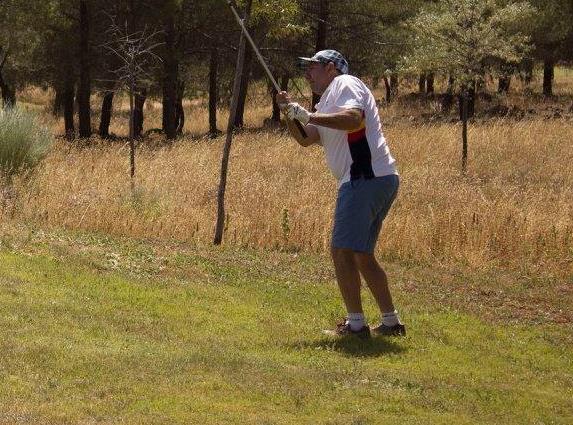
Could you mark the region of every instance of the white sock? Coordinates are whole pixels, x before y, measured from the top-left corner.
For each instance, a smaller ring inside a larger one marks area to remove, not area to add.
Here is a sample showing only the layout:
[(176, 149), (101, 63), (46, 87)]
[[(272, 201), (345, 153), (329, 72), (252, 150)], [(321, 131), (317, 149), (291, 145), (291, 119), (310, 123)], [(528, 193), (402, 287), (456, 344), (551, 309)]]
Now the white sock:
[(347, 322), (349, 325), (351, 330), (353, 331), (357, 331), (361, 329), (366, 325), (365, 318), (363, 313), (348, 313)]
[(394, 326), (401, 323), (398, 313), (395, 309), (393, 312), (391, 312), (383, 313), (381, 317), (382, 324), (386, 326)]

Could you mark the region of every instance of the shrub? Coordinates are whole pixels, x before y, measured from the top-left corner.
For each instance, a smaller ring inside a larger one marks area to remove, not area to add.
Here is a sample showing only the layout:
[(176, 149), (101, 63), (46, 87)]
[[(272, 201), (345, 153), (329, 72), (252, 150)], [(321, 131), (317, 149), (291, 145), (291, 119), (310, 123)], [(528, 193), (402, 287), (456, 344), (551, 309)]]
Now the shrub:
[(9, 180), (16, 174), (23, 171), (31, 169), (38, 164), (40, 160), (44, 157), (53, 141), (53, 136), (47, 128), (41, 125), (33, 115), (18, 108), (9, 108), (4, 110), (0, 109), (0, 176)]

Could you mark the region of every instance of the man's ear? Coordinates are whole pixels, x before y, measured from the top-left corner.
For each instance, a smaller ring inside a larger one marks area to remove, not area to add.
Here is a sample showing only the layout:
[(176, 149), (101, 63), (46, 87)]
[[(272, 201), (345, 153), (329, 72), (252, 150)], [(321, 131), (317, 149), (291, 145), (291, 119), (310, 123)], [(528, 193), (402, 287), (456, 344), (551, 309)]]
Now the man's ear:
[(328, 69), (329, 72), (333, 72), (337, 74), (338, 74), (335, 64), (333, 62), (329, 62), (327, 65)]

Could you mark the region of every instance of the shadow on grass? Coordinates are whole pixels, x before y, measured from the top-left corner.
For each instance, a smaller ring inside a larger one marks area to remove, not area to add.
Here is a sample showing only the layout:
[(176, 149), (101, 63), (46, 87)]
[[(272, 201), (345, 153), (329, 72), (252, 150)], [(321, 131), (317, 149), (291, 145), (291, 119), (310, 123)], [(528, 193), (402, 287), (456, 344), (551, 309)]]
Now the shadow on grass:
[(301, 341), (295, 342), (289, 345), (291, 349), (311, 349), (338, 352), (345, 355), (355, 357), (376, 357), (391, 354), (399, 354), (405, 352), (406, 348), (398, 344), (391, 339), (381, 337), (377, 337), (366, 340), (364, 340), (352, 336), (348, 337), (337, 338), (329, 337), (324, 337), (318, 340), (308, 341)]

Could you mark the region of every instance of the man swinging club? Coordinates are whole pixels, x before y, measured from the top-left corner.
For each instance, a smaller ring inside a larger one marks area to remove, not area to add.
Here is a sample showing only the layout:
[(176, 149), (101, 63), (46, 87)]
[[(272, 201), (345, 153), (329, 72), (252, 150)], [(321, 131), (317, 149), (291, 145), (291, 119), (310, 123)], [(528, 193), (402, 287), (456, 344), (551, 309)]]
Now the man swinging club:
[[(348, 74), (348, 62), (338, 51), (323, 49), (310, 58), (300, 57), (299, 62), (314, 93), (322, 96), (316, 106), (317, 112), (311, 113), (297, 103), (292, 102), (287, 92), (279, 92), (275, 98), (285, 114), (289, 131), (299, 144), (306, 147), (315, 144), (323, 145), (328, 165), (338, 182), (338, 194), (336, 204), (331, 249), (338, 285), (347, 310), (347, 317), (332, 330), (325, 332), (336, 335), (355, 335), (362, 338), (369, 338), (371, 334), (380, 335), (406, 335), (405, 326), (401, 323), (391, 297), (385, 272), (374, 257), (374, 248), (384, 220), (397, 194), (399, 181), (394, 159), (391, 155), (382, 132), (377, 106), (372, 93), (361, 80)], [(370, 330), (364, 317), (361, 299), (361, 275), (365, 280), (381, 311), (381, 323)], [(294, 120), (300, 122), (306, 135), (300, 131)]]

